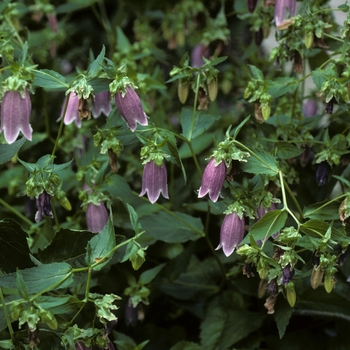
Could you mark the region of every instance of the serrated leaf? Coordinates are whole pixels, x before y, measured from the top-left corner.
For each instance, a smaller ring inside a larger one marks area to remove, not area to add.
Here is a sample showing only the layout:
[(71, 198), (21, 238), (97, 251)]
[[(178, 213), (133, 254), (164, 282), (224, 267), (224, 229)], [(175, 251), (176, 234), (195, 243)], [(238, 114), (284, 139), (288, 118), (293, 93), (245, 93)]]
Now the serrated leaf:
[(339, 203), (335, 202), (325, 205), (327, 201), (323, 202), (320, 202), (312, 204), (305, 208), (304, 207), (303, 214), (304, 218), (315, 219), (319, 219), (332, 221), (333, 220), (339, 220)]
[(276, 142), (275, 145), (277, 149), (277, 157), (281, 159), (290, 159), (298, 156), (303, 153), (304, 150), (288, 142), (282, 142)]
[(43, 263), (47, 263), (67, 261), (81, 257), (85, 256), (86, 252), (86, 248), (88, 241), (96, 235), (89, 231), (85, 231), (65, 229), (61, 229), (56, 234), (50, 245), (40, 252), (40, 258)]
[(27, 241), (28, 236), (26, 232), (23, 231), (21, 227), (18, 223), (11, 219), (0, 220), (0, 248), (1, 270), (7, 273), (15, 272), (17, 268), (22, 269), (35, 266), (34, 265), (30, 257), (30, 252)]
[(257, 174), (264, 174), (272, 176), (277, 176), (279, 169), (277, 160), (271, 155), (264, 151), (258, 150), (254, 150), (254, 154), (247, 158), (247, 162), (241, 163), (241, 167), (243, 171), (250, 173)]
[(300, 226), (300, 231), (312, 237), (323, 238), (327, 231), (330, 225), (326, 222), (322, 220), (314, 219), (312, 219), (304, 223)]
[(69, 88), (69, 85), (66, 79), (60, 74), (55, 71), (46, 69), (42, 69), (44, 70), (35, 70), (34, 73), (34, 80), (33, 84), (37, 86), (42, 87), (47, 90), (65, 90)]
[[(68, 264), (64, 263), (55, 263), (51, 264), (43, 265), (27, 269), (21, 270), (22, 276), (28, 290), (28, 294), (33, 294), (47, 290), (56, 290), (62, 288), (68, 287), (73, 281), (72, 267)], [(17, 278), (16, 273), (12, 273), (0, 277), (0, 286), (5, 287), (11, 289), (17, 289)]]
[(111, 258), (113, 254), (109, 254), (116, 244), (115, 236), (114, 231), (114, 227), (110, 216), (110, 218), (102, 231), (94, 236), (88, 243), (86, 251), (86, 261), (89, 266), (99, 262), (100, 263), (94, 266), (94, 270), (99, 270), (108, 263)]
[(281, 210), (274, 210), (267, 213), (257, 222), (253, 225), (249, 233), (242, 242), (241, 244), (249, 243), (251, 235), (255, 241), (262, 240), (266, 239), (276, 233), (283, 228), (287, 219), (288, 215), (287, 211)]
[(204, 133), (213, 123), (221, 118), (221, 116), (216, 116), (205, 113), (201, 111), (196, 111), (193, 117), (193, 110), (188, 108), (183, 108), (181, 114), (180, 120), (182, 128), (182, 134), (186, 139), (191, 140), (200, 135)]
[(21, 147), (25, 142), (27, 140), (24, 138), (22, 138), (18, 140), (11, 144), (1, 144), (0, 147), (0, 164), (2, 164), (11, 160), (18, 152)]

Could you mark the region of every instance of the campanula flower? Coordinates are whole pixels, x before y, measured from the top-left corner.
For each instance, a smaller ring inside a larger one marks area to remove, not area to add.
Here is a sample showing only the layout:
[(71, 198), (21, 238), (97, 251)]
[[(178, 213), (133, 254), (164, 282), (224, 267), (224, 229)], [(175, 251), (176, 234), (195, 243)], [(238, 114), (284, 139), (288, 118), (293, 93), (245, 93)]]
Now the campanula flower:
[(292, 279), (294, 277), (295, 271), (291, 266), (292, 265), (288, 264), (282, 269), (282, 273), (281, 282), (283, 285), (287, 285)]
[(289, 18), (293, 17), (295, 14), (296, 4), (296, 0), (276, 0), (275, 7), (275, 12), (274, 16), (276, 25), (278, 27), (286, 20), (286, 16), (287, 10), (288, 8), (289, 14)]
[(208, 192), (210, 198), (213, 202), (217, 201), (224, 182), (226, 175), (226, 167), (224, 162), (222, 160), (218, 165), (213, 157), (212, 158), (207, 165), (205, 169), (202, 177), (202, 181), (200, 189), (199, 188), (198, 198), (203, 198)]
[(136, 131), (137, 123), (144, 126), (148, 125), (147, 115), (145, 113), (142, 106), (140, 99), (138, 95), (132, 87), (128, 86), (127, 85), (125, 94), (120, 91), (116, 93), (115, 97), (116, 103), (121, 115), (132, 132)]
[(318, 108), (318, 107), (315, 101), (311, 99), (308, 99), (305, 103), (303, 107), (303, 113), (306, 118), (311, 117), (317, 114)]
[(102, 202), (101, 202), (97, 205), (96, 205), (92, 203), (88, 203), (86, 211), (86, 219), (88, 230), (92, 232), (101, 232), (107, 223), (108, 221), (108, 212), (104, 203)]
[(109, 115), (111, 111), (110, 96), (110, 92), (108, 91), (102, 91), (104, 92), (97, 93), (94, 98), (92, 105), (92, 114), (94, 118), (98, 118), (103, 112), (107, 117)]
[(221, 227), (220, 238), (220, 242), (216, 250), (222, 248), (224, 253), (227, 257), (231, 255), (234, 251), (237, 245), (240, 244), (243, 239), (245, 230), (245, 222), (244, 217), (240, 218), (237, 213), (234, 212), (226, 215), (224, 219)]
[(35, 215), (35, 220), (36, 222), (40, 222), (43, 218), (45, 216), (49, 216), (47, 217), (53, 218), (53, 214), (51, 205), (50, 200), (50, 195), (45, 191), (40, 194), (36, 200), (37, 209), (38, 209)]
[(139, 196), (143, 196), (147, 193), (149, 200), (152, 204), (157, 201), (161, 192), (165, 198), (169, 198), (168, 194), (167, 179), (167, 172), (166, 167), (164, 161), (162, 163), (160, 167), (152, 160), (145, 164), (143, 173), (142, 182), (142, 190)]
[(1, 105), (1, 122), (0, 131), (3, 131), (4, 133), (5, 140), (10, 144), (17, 140), (20, 130), (27, 140), (32, 140), (32, 128), (29, 122), (31, 111), (31, 102), (28, 90), (25, 88), (23, 96), (17, 91), (6, 91), (3, 97)]
[(322, 161), (319, 165), (317, 170), (316, 173), (316, 180), (319, 186), (324, 186), (326, 182), (329, 170), (329, 165), (327, 161)]
[[(81, 128), (81, 120), (79, 116), (79, 99), (78, 95), (75, 94), (71, 92), (71, 93), (67, 96), (66, 96), (62, 107), (61, 114), (60, 118), (57, 120), (61, 120), (63, 116), (64, 115), (64, 125), (68, 125), (74, 122), (76, 123), (77, 127)], [(65, 106), (68, 97), (69, 95), (69, 99), (65, 115), (64, 114), (64, 112)]]

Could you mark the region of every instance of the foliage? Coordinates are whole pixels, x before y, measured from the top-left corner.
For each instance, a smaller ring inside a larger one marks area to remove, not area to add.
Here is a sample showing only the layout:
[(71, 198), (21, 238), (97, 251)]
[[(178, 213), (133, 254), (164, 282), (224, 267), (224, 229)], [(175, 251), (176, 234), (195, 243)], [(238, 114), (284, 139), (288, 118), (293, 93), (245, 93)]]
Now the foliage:
[[(5, 0), (0, 5), (1, 108), (0, 161), (0, 347), (6, 349), (168, 349), (177, 350), (252, 349), (294, 347), (346, 348), (350, 339), (345, 325), (349, 320), (349, 263), (350, 171), (349, 103), (350, 65), (349, 36), (350, 13), (347, 3), (335, 8), (330, 0), (297, 1), (295, 15), (292, 1), (233, 0), (221, 1), (187, 0), (166, 1), (56, 0), (17, 1)], [(276, 29), (274, 15), (276, 8), (287, 16)], [(225, 215), (229, 218), (219, 231)], [(345, 17), (339, 23), (338, 12)]]

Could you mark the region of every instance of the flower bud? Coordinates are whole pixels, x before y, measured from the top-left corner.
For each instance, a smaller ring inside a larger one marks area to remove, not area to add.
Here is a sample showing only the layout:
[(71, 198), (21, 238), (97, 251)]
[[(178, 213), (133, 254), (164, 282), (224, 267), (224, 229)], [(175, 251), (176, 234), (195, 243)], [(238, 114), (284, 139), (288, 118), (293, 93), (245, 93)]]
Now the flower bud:
[(308, 50), (309, 49), (312, 47), (314, 40), (314, 33), (312, 32), (307, 32), (307, 34), (306, 32), (304, 36), (305, 46)]
[(334, 284), (334, 276), (332, 275), (325, 275), (324, 280), (324, 287), (327, 293), (331, 293), (332, 289), (333, 290), (335, 282)]
[(247, 0), (248, 10), (251, 13), (253, 13), (255, 9), (257, 4), (257, 0)]
[(182, 83), (180, 82), (178, 86), (178, 96), (181, 103), (184, 104), (186, 101), (188, 97), (189, 93), (189, 85), (186, 83)]
[(209, 98), (212, 102), (215, 101), (218, 93), (218, 82), (216, 78), (212, 78), (208, 84), (208, 90)]
[(266, 289), (268, 281), (265, 279), (261, 279), (259, 284), (258, 291), (257, 295), (260, 300), (265, 294), (266, 292)]
[(311, 275), (310, 282), (312, 288), (315, 289), (321, 284), (323, 278), (324, 272), (324, 271), (319, 265), (318, 267), (314, 266), (313, 270)]
[(261, 104), (259, 102), (255, 102), (255, 113), (254, 115), (257, 122), (261, 124), (265, 122), (265, 120), (263, 116), (262, 111)]
[(293, 307), (295, 306), (296, 300), (296, 294), (293, 282), (291, 282), (284, 288), (286, 288), (286, 292), (287, 300), (290, 306)]

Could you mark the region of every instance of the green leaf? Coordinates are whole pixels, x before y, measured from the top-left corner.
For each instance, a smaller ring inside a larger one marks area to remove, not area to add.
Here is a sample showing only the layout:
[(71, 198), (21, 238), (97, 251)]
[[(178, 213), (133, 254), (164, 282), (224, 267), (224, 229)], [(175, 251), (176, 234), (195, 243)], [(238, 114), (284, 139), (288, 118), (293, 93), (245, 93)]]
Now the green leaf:
[(21, 227), (18, 223), (11, 219), (0, 220), (0, 248), (1, 270), (7, 273), (14, 272), (18, 269), (22, 269), (35, 266), (34, 265), (30, 257), (30, 252), (27, 241), (28, 236), (26, 232), (23, 231)]
[(117, 32), (117, 48), (122, 52), (126, 52), (130, 50), (131, 49), (131, 45), (129, 40), (125, 35), (121, 28), (119, 26), (116, 28)]
[(96, 235), (89, 231), (85, 231), (65, 229), (61, 229), (56, 234), (50, 245), (40, 252), (40, 257), (42, 262), (45, 263), (60, 262), (67, 261), (78, 258), (85, 257), (86, 252), (86, 248), (88, 241), (92, 239)]
[(304, 150), (299, 148), (296, 146), (288, 142), (282, 142), (276, 142), (275, 145), (277, 149), (277, 157), (281, 159), (288, 159), (296, 157), (303, 153)]
[(328, 202), (324, 201), (326, 202), (320, 202), (312, 204), (305, 208), (304, 207), (303, 214), (304, 218), (315, 219), (329, 220), (330, 221), (335, 220), (339, 220), (339, 203), (335, 202), (325, 205)]
[(105, 46), (103, 46), (101, 51), (97, 58), (91, 63), (88, 69), (87, 73), (87, 77), (88, 79), (97, 76), (97, 75), (101, 69), (105, 55)]
[(313, 70), (312, 73), (312, 77), (314, 82), (318, 89), (321, 89), (323, 83), (330, 80), (330, 78), (335, 77), (336, 79), (335, 73), (333, 69), (329, 69), (325, 70), (317, 68), (318, 69)]
[(251, 235), (255, 241), (262, 240), (266, 239), (276, 233), (283, 228), (287, 219), (288, 215), (287, 211), (281, 210), (274, 210), (269, 212), (268, 212), (257, 222), (253, 225), (249, 233), (242, 242), (241, 244), (249, 243)]
[(322, 220), (314, 219), (312, 219), (302, 224), (300, 227), (301, 232), (308, 235), (312, 237), (323, 238), (325, 235), (330, 225), (326, 222)]
[[(213, 143), (214, 133), (208, 132), (197, 137), (191, 141), (191, 143), (193, 150), (195, 154), (199, 154)], [(191, 149), (187, 143), (183, 143), (178, 150), (180, 159), (184, 159), (193, 157), (192, 156)]]
[(34, 80), (33, 84), (37, 86), (42, 87), (47, 90), (65, 90), (69, 88), (69, 85), (66, 79), (60, 74), (55, 71), (46, 69), (42, 69), (44, 70), (35, 70), (34, 73)]
[(18, 152), (21, 147), (25, 142), (27, 140), (24, 138), (22, 138), (18, 140), (11, 144), (1, 144), (0, 147), (0, 164), (2, 164), (11, 160)]
[(201, 331), (200, 335), (201, 343), (201, 349), (206, 350), (223, 350), (232, 349), (232, 346), (236, 343), (261, 327), (266, 316), (260, 313), (252, 312), (239, 308), (233, 303), (228, 300), (227, 295), (222, 295), (217, 298), (208, 306), (206, 314), (201, 326)]
[(280, 339), (284, 336), (287, 327), (289, 323), (289, 321), (293, 313), (294, 309), (290, 307), (287, 301), (283, 298), (279, 298), (276, 305), (275, 309), (274, 318), (276, 322), (278, 331)]
[(256, 67), (257, 66), (252, 65), (248, 65), (252, 73), (254, 79), (259, 80), (264, 80), (264, 76), (261, 70)]
[(199, 344), (191, 342), (186, 341), (182, 341), (173, 346), (170, 350), (201, 350), (201, 348)]
[(241, 129), (246, 123), (250, 118), (250, 116), (249, 116), (243, 120), (234, 130), (234, 131), (232, 136), (235, 140), (237, 136)]
[(294, 78), (285, 77), (283, 78), (276, 78), (272, 81), (268, 81), (268, 92), (273, 98), (277, 98), (282, 96), (289, 92), (293, 92), (298, 88), (298, 84), (299, 84), (298, 80)]
[(117, 174), (113, 174), (113, 175), (108, 177), (105, 181), (103, 186), (100, 186), (100, 190), (101, 192), (105, 191), (110, 194), (113, 198), (120, 198), (124, 201), (132, 201), (135, 197), (132, 191), (131, 190), (129, 185), (124, 178)]
[(93, 267), (94, 270), (99, 270), (108, 263), (113, 255), (109, 252), (115, 247), (116, 243), (113, 224), (112, 219), (110, 213), (110, 218), (102, 231), (94, 236), (88, 243), (86, 250), (86, 263), (90, 266), (98, 262), (101, 262)]
[(127, 203), (125, 203), (127, 210), (128, 210), (131, 224), (136, 235), (138, 235), (143, 231), (138, 215), (132, 206)]
[(241, 163), (241, 167), (243, 171), (250, 173), (257, 174), (264, 174), (272, 176), (277, 176), (279, 169), (277, 160), (271, 155), (264, 151), (260, 150), (254, 150), (254, 154), (247, 158), (247, 162)]
[(26, 286), (22, 275), (20, 270), (17, 270), (16, 273), (16, 279), (17, 289), (21, 297), (26, 300), (29, 300), (28, 290)]
[(151, 269), (145, 271), (140, 275), (139, 279), (139, 283), (143, 285), (149, 284), (157, 275), (163, 268), (165, 266), (165, 262), (164, 264), (161, 264)]
[(348, 187), (350, 188), (350, 181), (341, 176), (333, 175), (334, 179), (335, 178), (344, 184)]
[[(52, 263), (54, 264), (43, 265), (27, 269), (21, 270), (24, 282), (28, 290), (28, 294), (33, 294), (45, 291), (46, 290), (55, 290), (67, 287), (73, 282), (72, 267), (65, 263)], [(0, 286), (5, 287), (11, 289), (17, 289), (17, 273), (12, 273), (0, 277)]]
[(195, 218), (187, 214), (176, 212), (168, 213), (163, 211), (158, 213), (154, 213), (140, 219), (142, 226), (146, 232), (143, 236), (151, 237), (157, 240), (172, 243), (185, 242), (191, 240), (196, 240), (205, 235), (203, 231), (204, 228), (202, 222), (199, 218)]
[(16, 348), (14, 344), (13, 344), (11, 339), (7, 339), (9, 340), (0, 340), (0, 348), (5, 349), (14, 349)]
[(193, 118), (193, 110), (188, 108), (183, 108), (182, 110), (180, 119), (182, 128), (182, 135), (189, 140), (191, 140), (198, 136), (202, 135), (213, 123), (221, 118), (221, 116), (216, 116), (205, 113), (201, 111), (196, 111)]

